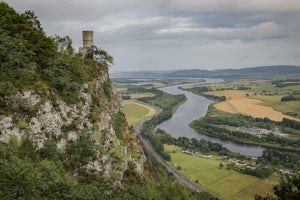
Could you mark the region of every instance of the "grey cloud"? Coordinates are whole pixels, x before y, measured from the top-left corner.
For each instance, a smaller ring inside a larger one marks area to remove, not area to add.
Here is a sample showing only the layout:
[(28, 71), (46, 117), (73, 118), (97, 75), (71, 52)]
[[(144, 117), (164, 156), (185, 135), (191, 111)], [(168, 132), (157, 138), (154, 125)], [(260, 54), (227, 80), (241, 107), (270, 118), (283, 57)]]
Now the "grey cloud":
[[(95, 44), (107, 49), (112, 53), (116, 61), (116, 68), (123, 66), (133, 69), (142, 66), (146, 68), (156, 66), (160, 69), (167, 66), (172, 67), (188, 66), (192, 67), (211, 66), (236, 66), (242, 64), (249, 66), (254, 65), (276, 64), (271, 56), (278, 56), (277, 62), (288, 64), (299, 64), (300, 58), (292, 55), (300, 51), (300, 24), (300, 0), (253, 0), (249, 1), (241, 0), (150, 0), (103, 0), (95, 1), (73, 0), (53, 0), (49, 1), (43, 0), (5, 0), (18, 11), (33, 10), (39, 18), (46, 33), (50, 35), (57, 34), (62, 36), (67, 35), (71, 37), (76, 48), (81, 46), (81, 31), (85, 29), (94, 30)], [(199, 61), (199, 54), (203, 55)], [(269, 48), (265, 50), (266, 43)]]
[(251, 11), (250, 12), (256, 11), (284, 13), (287, 12), (300, 12), (300, 2), (297, 0), (253, 0), (249, 1), (241, 0), (208, 0), (210, 1), (204, 0), (188, 0), (184, 1), (180, 0), (154, 0), (156, 6), (164, 10), (171, 12), (183, 11), (184, 12), (226, 12), (237, 11), (237, 10), (245, 12)]

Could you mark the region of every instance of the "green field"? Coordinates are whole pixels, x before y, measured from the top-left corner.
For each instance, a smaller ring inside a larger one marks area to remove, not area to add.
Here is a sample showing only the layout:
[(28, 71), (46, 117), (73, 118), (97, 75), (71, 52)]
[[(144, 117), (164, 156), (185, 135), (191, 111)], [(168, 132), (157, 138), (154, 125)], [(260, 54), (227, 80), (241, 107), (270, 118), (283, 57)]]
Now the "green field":
[(130, 99), (134, 99), (146, 97), (151, 97), (155, 95), (154, 93), (150, 92), (144, 92), (142, 93), (131, 93), (127, 94), (132, 98)]
[(129, 125), (134, 125), (143, 120), (154, 115), (156, 112), (157, 111), (153, 108), (149, 106), (144, 105), (144, 104), (129, 100), (130, 101), (124, 101), (124, 113), (126, 117), (126, 119)]
[(281, 112), (293, 115), (294, 114), (296, 118), (300, 118), (300, 100), (283, 102), (281, 101), (282, 95), (272, 96), (258, 95), (256, 96), (251, 96), (251, 98), (254, 98), (259, 99), (263, 101), (262, 105), (268, 106), (272, 108)]
[[(271, 194), (271, 192), (273, 185), (277, 184), (279, 178), (275, 176), (272, 176), (266, 179), (260, 179), (253, 176), (248, 175), (239, 173), (233, 170), (227, 170), (226, 166), (228, 162), (218, 160), (217, 157), (208, 158), (198, 157), (186, 154), (179, 152), (175, 153), (170, 153), (171, 157), (171, 165), (176, 166), (180, 166), (181, 168), (180, 172), (187, 177), (198, 183), (203, 187), (207, 189), (208, 192), (216, 193), (219, 196), (224, 199), (237, 200), (241, 200), (254, 199), (254, 194), (260, 194), (264, 195)], [(225, 166), (221, 169), (219, 166), (221, 162)]]

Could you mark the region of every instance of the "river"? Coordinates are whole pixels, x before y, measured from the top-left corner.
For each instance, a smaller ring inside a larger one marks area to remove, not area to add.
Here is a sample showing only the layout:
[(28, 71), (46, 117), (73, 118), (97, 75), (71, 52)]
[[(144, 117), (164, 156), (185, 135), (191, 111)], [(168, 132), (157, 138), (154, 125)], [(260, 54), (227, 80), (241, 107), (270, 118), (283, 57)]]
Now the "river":
[[(181, 85), (170, 86), (164, 87), (159, 89), (163, 91), (173, 95), (182, 94), (186, 95), (187, 101), (180, 106), (170, 119), (163, 122), (156, 127), (164, 130), (175, 138), (182, 137), (201, 139), (201, 138), (217, 143), (221, 144), (228, 149), (233, 152), (239, 153), (243, 155), (254, 157), (258, 157), (262, 155), (264, 148), (260, 146), (251, 145), (247, 145), (211, 137), (201, 134), (197, 132), (193, 129), (189, 127), (189, 123), (194, 120), (198, 119), (205, 116), (209, 105), (213, 103), (213, 101), (205, 97), (193, 94), (192, 92), (185, 91), (177, 88), (188, 84)], [(221, 82), (221, 79), (204, 79), (207, 81), (202, 83), (212, 83)]]

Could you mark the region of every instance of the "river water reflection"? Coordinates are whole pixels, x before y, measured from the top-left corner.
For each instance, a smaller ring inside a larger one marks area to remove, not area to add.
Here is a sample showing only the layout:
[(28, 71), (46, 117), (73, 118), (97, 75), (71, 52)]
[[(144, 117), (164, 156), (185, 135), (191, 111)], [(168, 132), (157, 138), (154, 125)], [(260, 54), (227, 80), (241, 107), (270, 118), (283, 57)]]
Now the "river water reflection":
[[(165, 92), (172, 94), (184, 94), (188, 100), (180, 106), (174, 114), (171, 119), (164, 121), (156, 127), (164, 130), (176, 138), (183, 136), (189, 138), (194, 138), (199, 139), (203, 138), (212, 142), (219, 143), (223, 146), (232, 151), (238, 153), (245, 155), (254, 157), (258, 157), (262, 155), (264, 148), (259, 146), (247, 145), (242, 144), (216, 138), (197, 133), (195, 130), (189, 127), (189, 123), (194, 120), (203, 117), (206, 113), (209, 105), (213, 103), (213, 101), (205, 97), (196, 95), (191, 92), (185, 91), (177, 88), (184, 85), (177, 85), (173, 86), (168, 86), (159, 89)], [(206, 79), (206, 83), (211, 83), (222, 82), (218, 79)]]

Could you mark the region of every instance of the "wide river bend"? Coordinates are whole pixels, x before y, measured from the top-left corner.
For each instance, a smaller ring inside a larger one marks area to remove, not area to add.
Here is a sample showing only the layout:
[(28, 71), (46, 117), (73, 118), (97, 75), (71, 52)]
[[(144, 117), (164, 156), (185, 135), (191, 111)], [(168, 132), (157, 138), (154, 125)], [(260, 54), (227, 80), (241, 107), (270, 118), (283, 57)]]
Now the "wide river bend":
[[(258, 157), (262, 155), (264, 148), (260, 146), (242, 144), (230, 141), (207, 136), (196, 132), (195, 130), (189, 127), (189, 123), (194, 120), (198, 119), (205, 116), (209, 105), (213, 103), (213, 101), (205, 97), (193, 94), (192, 92), (185, 91), (177, 88), (189, 84), (184, 84), (182, 85), (177, 85), (160, 88), (163, 91), (173, 95), (182, 94), (186, 95), (187, 101), (180, 106), (170, 119), (163, 122), (156, 127), (164, 130), (175, 138), (182, 137), (201, 139), (201, 138), (217, 143), (221, 144), (228, 149), (233, 152), (239, 153), (243, 155), (254, 157)], [(207, 81), (202, 83), (212, 83), (221, 82), (221, 80), (217, 79), (204, 79)]]

